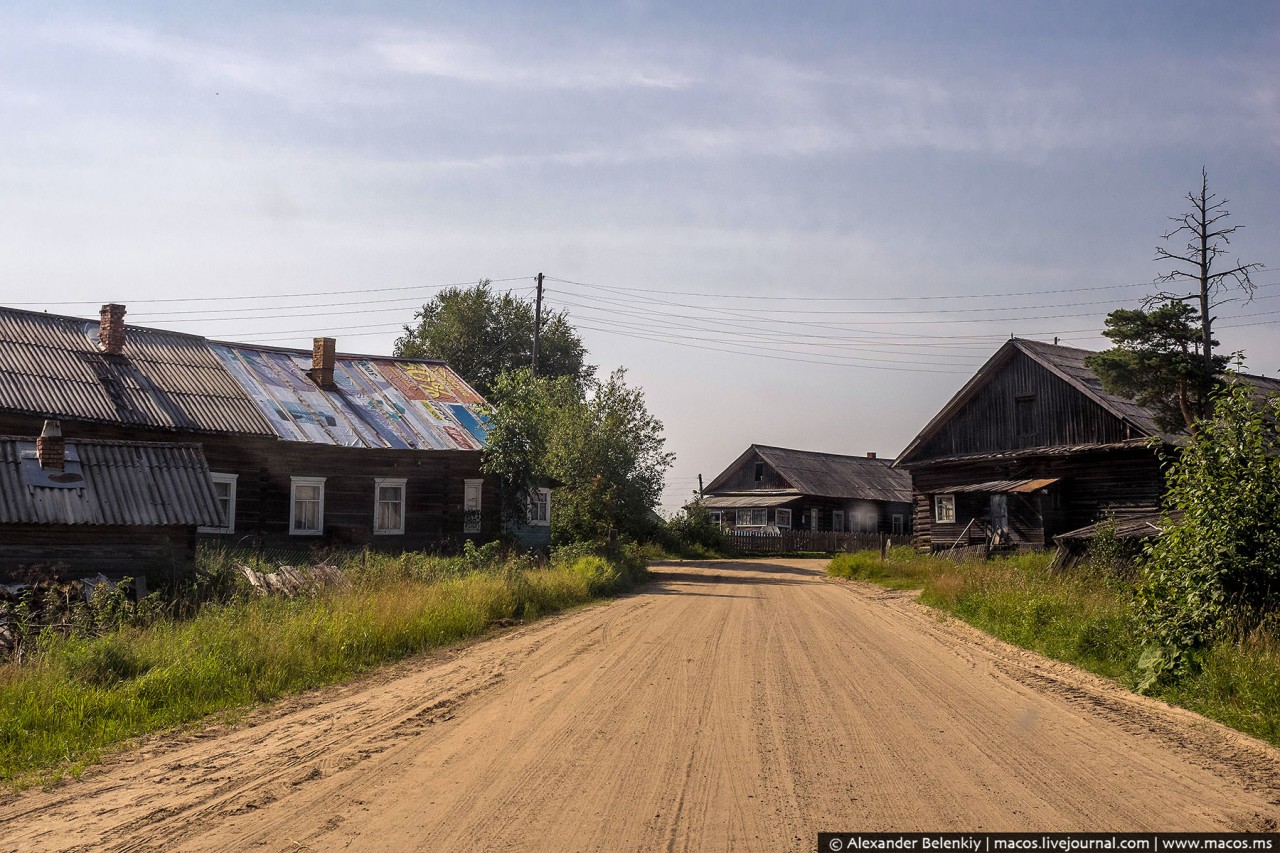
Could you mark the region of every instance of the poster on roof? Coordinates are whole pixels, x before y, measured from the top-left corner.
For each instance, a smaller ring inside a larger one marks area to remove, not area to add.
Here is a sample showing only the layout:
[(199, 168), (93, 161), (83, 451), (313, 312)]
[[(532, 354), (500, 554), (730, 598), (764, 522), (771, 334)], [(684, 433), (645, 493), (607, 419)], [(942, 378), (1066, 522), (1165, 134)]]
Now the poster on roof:
[(399, 389), (387, 380), (380, 368), (380, 364), (371, 360), (351, 360), (338, 362), (346, 365), (361, 386), (363, 395), (360, 401), (367, 413), (409, 446), (427, 449), (444, 449), (450, 446), (444, 436), (430, 426), (414, 416), (413, 405), (404, 398)]
[(209, 346), (231, 375), (252, 399), (266, 418), (274, 431), (283, 439), (297, 441), (305, 440), (304, 434), (280, 402), (269, 393), (247, 362), (248, 353), (216, 344)]
[(335, 382), (341, 393), (339, 397), (341, 406), (350, 412), (353, 421), (361, 431), (364, 444), (371, 447), (412, 448), (420, 444), (411, 430), (403, 424), (399, 406), (394, 400), (386, 398), (375, 383), (371, 382), (368, 377), (370, 370), (368, 361), (350, 360), (337, 360), (335, 367)]

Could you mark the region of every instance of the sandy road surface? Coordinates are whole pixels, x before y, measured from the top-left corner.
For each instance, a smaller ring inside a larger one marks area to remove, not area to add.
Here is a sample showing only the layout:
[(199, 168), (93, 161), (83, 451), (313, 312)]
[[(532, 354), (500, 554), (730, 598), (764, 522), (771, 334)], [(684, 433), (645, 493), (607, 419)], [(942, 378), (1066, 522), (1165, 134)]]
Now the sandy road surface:
[(155, 739), (73, 783), (0, 801), (0, 849), (329, 850), (811, 850), (819, 829), (1274, 829), (1280, 813), (1280, 753), (1229, 730), (941, 620), (905, 595), (822, 578), (818, 561), (758, 561), (658, 566), (659, 581), (626, 598), (513, 630), (466, 648), (413, 661), (360, 683), (285, 703), (237, 730)]

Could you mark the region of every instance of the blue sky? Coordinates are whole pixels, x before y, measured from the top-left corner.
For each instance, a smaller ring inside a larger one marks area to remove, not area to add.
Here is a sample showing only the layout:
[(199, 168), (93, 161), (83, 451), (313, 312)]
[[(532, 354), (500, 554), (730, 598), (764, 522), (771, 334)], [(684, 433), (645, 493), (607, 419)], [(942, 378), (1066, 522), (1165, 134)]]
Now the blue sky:
[(1280, 7), (1273, 3), (1118, 3), (506, 4), (289, 4), (231, 3), (5, 4), (0, 18), (0, 295), (4, 303), (90, 316), (107, 299), (127, 302), (130, 321), (234, 340), (303, 345), (315, 334), (335, 334), (343, 351), (384, 352), (433, 286), (488, 277), (525, 289), (538, 270), (548, 274), (548, 300), (571, 311), (600, 367), (628, 366), (679, 454), (666, 502), (675, 506), (701, 473), (710, 478), (752, 442), (843, 452), (895, 454), (1009, 333), (1096, 348), (1106, 311), (1139, 303), (1157, 271), (1152, 251), (1204, 165), (1243, 229), (1232, 244), (1243, 260), (1267, 263), (1254, 303), (1220, 308), (1219, 338), (1260, 373), (1280, 370), (1280, 157)]

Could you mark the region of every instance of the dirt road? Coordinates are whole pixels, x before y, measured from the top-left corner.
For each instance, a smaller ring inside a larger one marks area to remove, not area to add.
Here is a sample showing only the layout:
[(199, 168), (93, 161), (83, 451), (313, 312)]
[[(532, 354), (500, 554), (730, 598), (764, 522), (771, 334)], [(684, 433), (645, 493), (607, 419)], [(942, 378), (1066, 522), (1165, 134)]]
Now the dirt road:
[(658, 581), (629, 597), (502, 633), (469, 647), (408, 662), (360, 683), (285, 702), (237, 729), (156, 739), (65, 786), (13, 796), (0, 803), (0, 849), (329, 850), (812, 850), (818, 830), (937, 829), (1150, 830), (1275, 829), (1280, 812), (1280, 753), (1242, 735), (942, 620), (903, 594), (822, 578), (820, 561), (774, 561), (658, 566)]

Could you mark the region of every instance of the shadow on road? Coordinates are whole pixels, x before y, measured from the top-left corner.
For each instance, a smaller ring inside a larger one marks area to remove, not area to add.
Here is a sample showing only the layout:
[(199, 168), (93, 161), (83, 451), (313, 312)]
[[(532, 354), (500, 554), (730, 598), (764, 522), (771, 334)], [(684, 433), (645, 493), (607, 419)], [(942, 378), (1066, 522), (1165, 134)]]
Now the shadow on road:
[(712, 592), (707, 589), (729, 584), (740, 585), (799, 585), (819, 582), (823, 576), (821, 570), (769, 562), (687, 561), (678, 563), (657, 564), (651, 567), (653, 579), (642, 591), (649, 594), (714, 596), (734, 598), (751, 597), (723, 592)]

